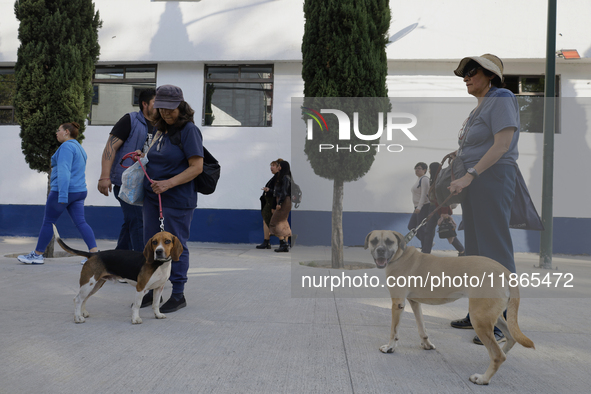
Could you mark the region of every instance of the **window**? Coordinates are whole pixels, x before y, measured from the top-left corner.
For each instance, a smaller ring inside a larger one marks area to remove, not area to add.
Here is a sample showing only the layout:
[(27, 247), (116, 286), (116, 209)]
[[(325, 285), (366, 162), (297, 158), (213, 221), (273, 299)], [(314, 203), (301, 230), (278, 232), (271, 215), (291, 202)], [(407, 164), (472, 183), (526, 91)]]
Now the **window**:
[[(517, 97), (520, 108), (521, 132), (539, 133), (543, 133), (544, 109), (544, 94), (545, 76), (505, 76), (506, 88), (513, 92)], [(558, 100), (556, 100), (555, 123), (555, 133), (559, 133), (559, 109)], [(556, 76), (556, 97), (558, 97), (559, 87), (559, 76)]]
[(16, 92), (16, 85), (14, 69), (12, 68), (0, 68), (0, 125), (13, 125), (17, 124), (13, 102)]
[(144, 89), (156, 87), (156, 65), (143, 65), (113, 66), (97, 65), (95, 69), (95, 73), (93, 81), (93, 94), (90, 118), (90, 124), (95, 125), (114, 125), (125, 113), (139, 111), (139, 92)]
[(272, 125), (273, 70), (273, 65), (250, 65), (216, 66), (205, 66), (205, 94), (202, 124), (206, 126), (231, 126), (254, 127), (268, 127)]

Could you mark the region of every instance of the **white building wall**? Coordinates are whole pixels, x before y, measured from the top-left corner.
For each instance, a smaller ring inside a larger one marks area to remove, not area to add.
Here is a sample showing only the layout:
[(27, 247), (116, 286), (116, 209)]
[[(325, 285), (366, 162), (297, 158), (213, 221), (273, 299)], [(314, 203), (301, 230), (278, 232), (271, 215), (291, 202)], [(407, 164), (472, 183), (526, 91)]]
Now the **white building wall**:
[[(203, 101), (204, 64), (272, 63), (275, 67), (274, 86), (273, 126), (265, 128), (201, 127), (205, 144), (222, 163), (222, 176), (218, 192), (210, 196), (200, 196), (200, 208), (257, 209), (260, 187), (270, 178), (268, 163), (279, 157), (290, 160), (290, 113), (291, 97), (302, 97), (301, 62), (301, 43), (304, 21), (302, 0), (225, 0), (190, 2), (152, 2), (148, 0), (94, 0), (104, 25), (100, 31), (101, 64), (157, 63), (157, 84), (175, 84), (183, 88), (186, 99), (196, 111), (196, 123), (200, 124)], [(452, 71), (463, 56), (489, 52), (504, 58), (507, 74), (544, 74), (546, 3), (538, 0), (500, 0), (493, 3), (485, 0), (413, 1), (392, 0), (391, 44), (387, 48), (389, 63), (388, 85), (391, 97), (468, 97), (460, 79), (452, 75)], [(590, 183), (577, 181), (577, 173), (589, 167), (591, 140), (588, 118), (591, 110), (583, 103), (562, 110), (562, 134), (556, 136), (554, 216), (591, 218), (591, 210), (583, 208), (591, 191)], [(561, 96), (566, 97), (591, 97), (591, 27), (586, 19), (591, 13), (591, 2), (584, 0), (559, 1), (557, 48), (577, 48), (583, 59), (572, 61), (557, 60), (557, 71), (561, 76)], [(29, 169), (21, 153), (18, 126), (0, 126), (7, 154), (0, 156), (0, 166), (7, 169), (0, 179), (0, 204), (45, 204), (46, 177)], [(393, 195), (386, 198), (388, 211), (408, 213), (410, 202), (408, 190), (414, 179), (412, 167), (416, 161), (440, 161), (441, 149), (426, 150), (390, 169), (388, 180), (399, 185)], [(86, 205), (117, 206), (113, 197), (107, 198), (96, 192), (102, 150), (111, 126), (89, 126), (83, 146), (89, 154), (87, 177), (90, 192)], [(541, 202), (541, 163), (542, 135), (521, 134), (520, 165), (538, 210)], [(0, 0), (0, 66), (13, 66), (16, 60), (18, 23), (13, 12), (14, 0)], [(355, 211), (370, 210), (363, 202), (365, 182), (379, 177), (377, 164), (364, 179), (346, 186), (345, 209)], [(328, 181), (310, 179), (305, 172), (297, 178), (307, 196), (331, 190)], [(325, 210), (328, 204), (323, 199), (306, 198), (300, 209)], [(455, 131), (437, 146), (454, 149)]]

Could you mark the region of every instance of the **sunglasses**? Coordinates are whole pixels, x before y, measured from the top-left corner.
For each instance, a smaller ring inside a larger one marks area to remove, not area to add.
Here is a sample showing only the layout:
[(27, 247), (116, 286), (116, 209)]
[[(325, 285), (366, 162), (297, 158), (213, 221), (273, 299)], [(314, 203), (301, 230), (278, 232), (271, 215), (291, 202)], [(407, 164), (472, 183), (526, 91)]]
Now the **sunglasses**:
[(466, 78), (466, 77), (471, 78), (475, 76), (481, 68), (482, 67), (476, 67), (466, 72), (464, 72), (463, 77)]

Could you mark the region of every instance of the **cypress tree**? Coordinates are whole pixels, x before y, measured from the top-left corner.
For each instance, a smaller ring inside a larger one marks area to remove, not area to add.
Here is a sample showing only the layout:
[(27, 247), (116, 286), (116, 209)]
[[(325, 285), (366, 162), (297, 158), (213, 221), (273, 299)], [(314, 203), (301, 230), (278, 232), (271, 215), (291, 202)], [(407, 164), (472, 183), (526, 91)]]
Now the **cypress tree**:
[[(98, 30), (102, 24), (91, 0), (17, 0), (14, 7), (16, 16), (20, 22), (18, 34), (21, 43), (17, 52), (17, 61), (15, 67), (16, 91), (14, 102), (16, 118), (21, 127), (20, 133), (22, 151), (30, 168), (48, 174), (48, 194), (51, 171), (51, 157), (59, 146), (55, 133), (60, 125), (67, 122), (77, 122), (80, 126), (79, 143), (84, 139), (84, 121), (89, 114), (93, 93), (92, 80), (95, 64), (99, 56)], [(52, 258), (54, 243), (50, 242), (44, 255)]]
[[(335, 108), (347, 113), (351, 121), (355, 112), (359, 112), (359, 129), (364, 134), (374, 134), (378, 127), (377, 112), (387, 113), (390, 108), (386, 86), (387, 66), (386, 47), (391, 16), (388, 0), (304, 0), (305, 27), (302, 46), (303, 61), (302, 74), (304, 82), (304, 108)], [(343, 268), (342, 206), (344, 183), (358, 180), (368, 172), (375, 159), (376, 150), (372, 149), (365, 153), (343, 150), (318, 151), (319, 143), (338, 145), (338, 123), (334, 115), (325, 116), (328, 130), (314, 132), (314, 140), (306, 140), (304, 151), (316, 175), (333, 180), (332, 239), (332, 268)], [(352, 133), (351, 140), (346, 142), (351, 145), (372, 143), (365, 140), (361, 140)], [(344, 100), (353, 97), (373, 98), (361, 100)]]
[(91, 0), (17, 0), (14, 7), (16, 16), (20, 22), (18, 34), (21, 43), (18, 49), (15, 73), (17, 86), (14, 104), (16, 117), (21, 127), (20, 136), (22, 140), (21, 147), (26, 161), (31, 169), (50, 174), (51, 169), (50, 160), (59, 145), (55, 133), (60, 124), (68, 122), (76, 122), (81, 125), (79, 143), (84, 139), (84, 121), (89, 113), (93, 93), (92, 78), (94, 67), (99, 55), (98, 30), (102, 24)]

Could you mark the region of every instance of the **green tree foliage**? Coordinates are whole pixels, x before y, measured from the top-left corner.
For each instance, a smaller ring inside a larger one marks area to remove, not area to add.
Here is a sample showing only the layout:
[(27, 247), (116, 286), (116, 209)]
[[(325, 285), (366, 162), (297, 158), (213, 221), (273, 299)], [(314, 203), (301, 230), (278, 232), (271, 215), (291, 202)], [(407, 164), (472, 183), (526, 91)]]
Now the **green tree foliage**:
[[(302, 48), (303, 59), (302, 74), (304, 81), (304, 106), (310, 108), (319, 108), (320, 103), (326, 108), (332, 104), (348, 113), (351, 121), (353, 112), (360, 112), (360, 130), (376, 132), (377, 128), (376, 112), (386, 112), (389, 108), (387, 101), (366, 103), (366, 108), (359, 107), (361, 100), (356, 101), (354, 108), (343, 108), (347, 103), (342, 100), (315, 100), (311, 98), (378, 97), (387, 97), (386, 77), (387, 73), (387, 60), (385, 48), (388, 41), (387, 34), (390, 23), (389, 1), (385, 0), (305, 0), (304, 11), (306, 20)], [(330, 133), (315, 133), (315, 140), (306, 142), (306, 154), (316, 174), (324, 178), (340, 180), (347, 182), (356, 180), (365, 175), (373, 163), (376, 151), (372, 150), (366, 154), (334, 152), (318, 152), (318, 138), (323, 138), (326, 143), (338, 143), (338, 128), (335, 116), (329, 115), (326, 119)], [(368, 143), (352, 136), (351, 144)]]
[(15, 69), (17, 88), (14, 102), (16, 117), (21, 127), (22, 150), (30, 169), (50, 173), (50, 159), (59, 144), (56, 139), (55, 132), (60, 124), (67, 122), (78, 122), (81, 126), (79, 141), (83, 141), (84, 122), (89, 112), (93, 93), (92, 86), (92, 78), (95, 64), (99, 56), (98, 30), (102, 24), (91, 0), (17, 0), (14, 7), (16, 16), (19, 21), (19, 39), (21, 44), (18, 49)]
[[(366, 135), (375, 134), (378, 128), (378, 113), (385, 113), (390, 111), (386, 84), (387, 66), (386, 45), (388, 41), (387, 34), (391, 18), (388, 0), (304, 0), (305, 26), (302, 47), (303, 60), (302, 75), (304, 82), (304, 107), (318, 110), (333, 108), (346, 112), (352, 122), (354, 111), (359, 113), (359, 131)], [(316, 175), (333, 180), (332, 264), (334, 268), (342, 267), (342, 211), (343, 183), (358, 180), (368, 172), (375, 158), (376, 150), (372, 149), (366, 153), (343, 150), (319, 151), (318, 144), (346, 145), (369, 144), (373, 142), (356, 138), (351, 124), (351, 140), (339, 141), (338, 137), (339, 129), (336, 115), (326, 115), (327, 130), (315, 131), (313, 140), (306, 140), (305, 153)], [(344, 100), (353, 97), (373, 98), (362, 100)]]

